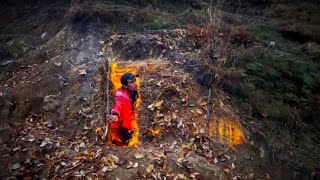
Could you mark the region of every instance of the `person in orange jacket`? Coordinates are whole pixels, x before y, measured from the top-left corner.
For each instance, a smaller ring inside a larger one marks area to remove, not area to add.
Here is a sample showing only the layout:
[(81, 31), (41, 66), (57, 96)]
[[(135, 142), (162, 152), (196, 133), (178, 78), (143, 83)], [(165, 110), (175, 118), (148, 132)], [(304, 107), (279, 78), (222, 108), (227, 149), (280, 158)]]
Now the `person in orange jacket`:
[[(132, 135), (130, 131), (132, 130), (132, 122), (135, 118), (135, 114), (134, 111), (136, 104), (137, 98), (139, 98), (137, 88), (136, 77), (139, 77), (139, 75), (135, 75), (129, 72), (127, 72), (121, 76), (121, 81), (122, 87), (117, 90), (114, 95), (115, 101), (115, 103), (111, 111), (111, 115), (107, 115), (106, 117), (107, 123), (112, 123), (111, 128), (113, 129), (117, 129), (120, 133), (122, 141), (121, 144), (123, 144), (127, 145), (130, 140), (132, 137)], [(114, 141), (112, 143), (116, 144), (118, 143)]]

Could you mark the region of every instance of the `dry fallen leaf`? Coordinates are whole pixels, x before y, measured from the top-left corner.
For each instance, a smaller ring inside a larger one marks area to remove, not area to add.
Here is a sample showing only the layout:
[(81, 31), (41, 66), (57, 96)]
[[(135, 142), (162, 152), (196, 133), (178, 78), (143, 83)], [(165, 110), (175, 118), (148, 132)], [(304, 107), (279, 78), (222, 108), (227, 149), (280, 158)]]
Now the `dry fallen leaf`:
[(154, 103), (153, 107), (158, 108), (156, 107), (160, 107), (163, 103), (164, 101), (162, 99), (161, 101)]
[(228, 167), (224, 167), (223, 170), (226, 174), (230, 173), (230, 168)]
[(153, 104), (150, 104), (147, 108), (151, 110), (152, 112), (154, 109)]
[(177, 119), (177, 114), (174, 112), (172, 112), (172, 117), (173, 119)]
[(61, 165), (57, 165), (59, 166), (56, 166), (55, 171), (56, 174), (58, 171), (61, 167)]
[(160, 130), (158, 129), (152, 130), (154, 129), (149, 129), (149, 130), (153, 135), (154, 136), (158, 136), (160, 134)]
[[(213, 157), (212, 153), (207, 152), (203, 152), (202, 155), (204, 155), (204, 156), (209, 158), (213, 158)], [(215, 159), (216, 159), (216, 158), (215, 157)]]
[(82, 148), (87, 148), (86, 144), (83, 142), (82, 142), (79, 147)]
[(183, 167), (183, 164), (182, 166), (184, 159), (185, 158), (180, 158), (178, 159), (177, 159), (176, 163), (179, 167)]
[(183, 149), (188, 150), (190, 150), (192, 145), (193, 145), (193, 142), (183, 145)]
[(17, 164), (12, 165), (11, 169), (14, 170), (21, 168), (21, 165), (17, 163)]
[(194, 164), (190, 165), (187, 165), (187, 168), (190, 169), (194, 169), (196, 165)]
[(179, 174), (173, 179), (175, 180), (179, 180), (177, 179), (182, 180), (187, 180), (188, 179), (185, 175), (181, 174)]
[(155, 114), (155, 117), (158, 118), (164, 117), (165, 116), (161, 113), (160, 112), (158, 109)]
[(27, 140), (32, 143), (32, 142), (37, 139), (34, 138), (29, 139)]
[(94, 158), (98, 158), (101, 154), (102, 156), (102, 148), (100, 149), (98, 149), (94, 157)]
[(92, 109), (91, 107), (83, 107), (81, 110), (85, 113), (88, 113), (93, 110)]
[(21, 148), (20, 146), (16, 147), (12, 150), (14, 152), (22, 149)]
[(207, 102), (204, 101), (200, 103), (200, 106), (204, 106), (207, 105)]
[(55, 151), (54, 155), (59, 158), (62, 158), (60, 157), (64, 156), (64, 151), (60, 151), (58, 150), (56, 151)]
[(85, 75), (86, 73), (86, 69), (78, 69), (78, 74), (81, 75)]
[(95, 132), (99, 137), (103, 138), (104, 137), (103, 134), (103, 130), (99, 127), (98, 127)]
[(133, 163), (130, 161), (128, 165), (125, 167), (128, 169), (133, 167)]
[(180, 120), (177, 126), (177, 128), (181, 128), (179, 127), (183, 126), (182, 120)]
[(194, 173), (193, 172), (190, 176), (190, 178), (195, 179), (193, 180), (197, 179), (197, 177), (201, 174), (197, 172)]
[(50, 159), (50, 154), (46, 153), (45, 152), (45, 157), (46, 159)]
[(62, 65), (61, 62), (55, 62), (54, 64), (59, 67)]
[(40, 147), (44, 147), (47, 143), (48, 142), (44, 141), (40, 144)]
[(220, 106), (221, 108), (225, 105), (224, 104), (220, 99)]
[(153, 50), (150, 50), (148, 54), (150, 57), (153, 53)]
[(107, 172), (108, 168), (107, 166), (104, 166), (102, 170), (102, 172), (105, 172), (103, 173)]
[(138, 162), (137, 162), (132, 166), (135, 168), (139, 167), (138, 166)]
[(76, 80), (73, 84), (73, 88), (76, 89), (78, 89), (79, 88), (81, 84), (77, 81)]
[(119, 158), (118, 157), (114, 155), (110, 155), (111, 160), (116, 163), (120, 162), (119, 161)]
[(79, 152), (79, 146), (77, 144), (74, 149), (76, 152)]
[[(265, 178), (269, 180), (271, 179), (269, 174), (267, 173), (264, 174), (266, 175)], [(311, 175), (311, 177), (312, 177), (312, 176)]]
[(175, 86), (176, 91), (179, 92), (181, 91), (179, 86), (177, 86), (179, 85)]
[(91, 128), (91, 127), (85, 124), (83, 129), (86, 130), (92, 129)]
[(158, 108), (162, 105), (163, 101), (162, 99), (161, 101), (151, 104), (146, 108), (150, 109), (152, 111), (155, 109), (153, 108)]
[(144, 157), (144, 155), (142, 154), (135, 154), (135, 158), (138, 159), (140, 159)]
[(164, 81), (162, 78), (156, 85), (160, 87), (162, 85), (160, 84), (164, 82)]
[(146, 169), (147, 174), (148, 173), (152, 172), (152, 171), (154, 167), (154, 166), (155, 165), (152, 164), (148, 165), (148, 167)]
[(203, 111), (200, 109), (196, 109), (197, 113), (201, 115), (202, 113), (203, 115)]
[(249, 176), (250, 179), (253, 179), (255, 175), (254, 173), (251, 173)]

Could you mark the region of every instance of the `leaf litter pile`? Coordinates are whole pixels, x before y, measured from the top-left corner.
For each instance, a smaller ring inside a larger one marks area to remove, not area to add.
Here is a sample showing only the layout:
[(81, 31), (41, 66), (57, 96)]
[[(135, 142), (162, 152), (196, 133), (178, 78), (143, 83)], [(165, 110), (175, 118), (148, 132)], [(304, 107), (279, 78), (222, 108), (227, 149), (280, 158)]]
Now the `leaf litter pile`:
[[(230, 106), (224, 103), (227, 99), (220, 99), (226, 96), (216, 89), (209, 103), (207, 99), (208, 90), (198, 85), (191, 75), (178, 67), (182, 62), (174, 62), (163, 59), (151, 59), (142, 62), (138, 61), (130, 62), (132, 66), (138, 67), (141, 78), (140, 94), (142, 102), (138, 110), (138, 123), (140, 128), (139, 147), (123, 147), (111, 146), (96, 138), (95, 131), (98, 125), (96, 119), (101, 123), (103, 119), (103, 112), (104, 107), (101, 99), (95, 96), (102, 96), (104, 89), (97, 87), (102, 78), (97, 72), (93, 78), (92, 87), (95, 93), (91, 99), (82, 99), (86, 102), (93, 101), (72, 113), (87, 118), (86, 122), (79, 127), (79, 122), (71, 134), (67, 135), (61, 132), (68, 130), (50, 121), (46, 113), (41, 114), (29, 113), (24, 124), (15, 124), (16, 131), (14, 148), (2, 147), (7, 153), (2, 155), (8, 165), (11, 172), (15, 177), (30, 179), (37, 177), (52, 179), (99, 179), (103, 178), (112, 179), (210, 179), (214, 178), (247, 179), (255, 178), (254, 170), (246, 170), (238, 160), (234, 146), (218, 140), (206, 133), (207, 119), (207, 108), (209, 108), (212, 114), (222, 114), (237, 117)], [(65, 85), (71, 88), (71, 93), (76, 96), (78, 91), (85, 82), (75, 81)], [(77, 68), (74, 76), (89, 77), (94, 68)], [(258, 176), (263, 179), (270, 179), (269, 175), (266, 173)], [(51, 102), (55, 97), (48, 96), (46, 101)], [(253, 155), (245, 160), (253, 160)], [(20, 157), (12, 160), (12, 156)], [(153, 51), (147, 53), (152, 55)]]

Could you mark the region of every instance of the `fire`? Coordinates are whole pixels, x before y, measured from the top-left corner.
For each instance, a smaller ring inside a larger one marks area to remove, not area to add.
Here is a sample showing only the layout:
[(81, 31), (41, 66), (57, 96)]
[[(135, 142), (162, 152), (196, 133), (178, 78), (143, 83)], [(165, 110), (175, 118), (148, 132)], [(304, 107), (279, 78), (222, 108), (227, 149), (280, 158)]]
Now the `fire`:
[[(112, 93), (113, 95), (116, 91), (116, 90), (122, 87), (121, 82), (120, 80), (122, 75), (127, 72), (130, 72), (134, 74), (137, 74), (137, 68), (133, 67), (127, 66), (122, 67), (121, 64), (115, 63), (114, 62), (111, 66), (110, 71), (110, 76), (111, 82), (113, 86)], [(138, 146), (139, 141), (138, 137), (139, 133), (139, 127), (137, 122), (138, 114), (136, 111), (134, 121), (132, 122), (133, 132), (133, 136), (131, 140), (128, 145), (129, 146)], [(108, 144), (112, 144), (112, 139), (121, 139), (119, 132), (115, 131), (114, 131), (108, 136), (112, 138), (107, 138), (109, 139)], [(140, 96), (137, 100), (136, 104), (136, 108), (138, 108), (141, 102), (141, 98)], [(140, 78), (136, 78), (136, 81), (139, 89), (140, 86)]]
[(212, 137), (216, 137), (216, 138), (227, 142), (231, 145), (238, 145), (243, 143), (244, 142), (244, 138), (243, 133), (239, 124), (239, 123), (232, 119), (225, 119), (220, 117), (214, 116), (213, 121), (210, 121), (209, 126), (209, 135)]

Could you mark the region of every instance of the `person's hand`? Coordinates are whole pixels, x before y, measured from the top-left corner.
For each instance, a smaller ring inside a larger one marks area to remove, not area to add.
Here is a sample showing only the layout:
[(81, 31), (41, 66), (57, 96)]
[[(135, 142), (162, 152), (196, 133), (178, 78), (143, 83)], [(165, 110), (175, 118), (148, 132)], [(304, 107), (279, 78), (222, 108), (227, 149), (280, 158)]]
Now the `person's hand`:
[(118, 118), (118, 116), (116, 115), (106, 115), (106, 119), (107, 123), (111, 123), (117, 120)]

